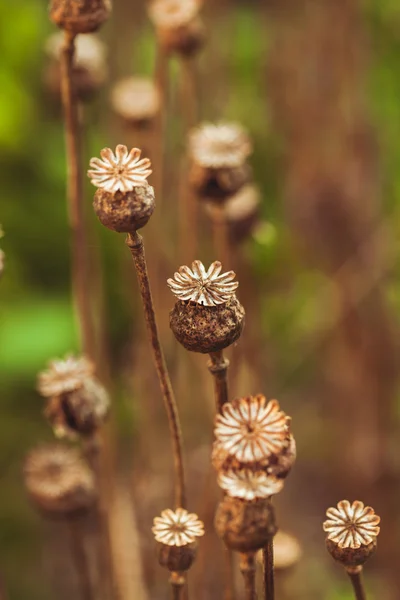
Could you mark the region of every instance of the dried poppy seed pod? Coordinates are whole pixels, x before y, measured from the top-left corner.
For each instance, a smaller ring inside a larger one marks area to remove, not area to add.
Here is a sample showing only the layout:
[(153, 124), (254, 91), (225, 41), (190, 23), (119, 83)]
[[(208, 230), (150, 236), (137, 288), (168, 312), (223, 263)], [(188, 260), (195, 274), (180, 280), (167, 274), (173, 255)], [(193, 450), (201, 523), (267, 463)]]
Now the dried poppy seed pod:
[(148, 158), (141, 159), (141, 151), (134, 147), (129, 153), (126, 146), (118, 144), (115, 154), (108, 147), (100, 152), (102, 160), (93, 157), (90, 161), (91, 170), (87, 171), (92, 183), (99, 188), (94, 197), (93, 205), (96, 215), (104, 226), (114, 231), (122, 233), (131, 233), (143, 227), (148, 221), (153, 213), (155, 206), (154, 190), (147, 182), (147, 178), (152, 172), (150, 168), (151, 164)]
[(363, 565), (375, 550), (377, 543), (377, 537), (380, 531), (379, 525), (380, 517), (376, 515), (372, 508), (364, 505), (361, 501), (355, 501), (351, 504), (346, 500), (338, 502), (337, 507), (327, 509), (326, 514), (328, 518), (323, 524), (323, 528), (327, 535), (326, 541), (327, 549), (335, 560), (339, 562), (346, 568), (350, 570)]
[(269, 500), (264, 499), (248, 502), (241, 499), (226, 496), (218, 506), (215, 518), (215, 528), (218, 534), (223, 540), (227, 547), (233, 550), (241, 552), (253, 552), (265, 546), (275, 534), (277, 530), (273, 508)]
[(245, 130), (239, 125), (235, 123), (221, 123), (215, 124), (205, 123), (192, 130), (189, 136), (189, 154), (191, 161), (189, 176), (189, 182), (199, 197), (209, 202), (223, 203), (240, 190), (251, 178), (251, 170), (246, 161), (252, 150), (250, 140)]
[(97, 30), (109, 17), (111, 10), (111, 0), (51, 0), (49, 10), (50, 18), (57, 26), (74, 34), (85, 33), (90, 33)]
[(24, 468), (24, 478), (26, 489), (30, 499), (39, 511), (49, 518), (66, 518), (84, 512), (92, 507), (96, 499), (96, 489), (93, 474), (85, 463), (76, 449), (75, 450), (59, 444), (38, 447), (28, 454)]
[(232, 196), (221, 206), (212, 201), (204, 203), (206, 213), (212, 221), (220, 222), (221, 218), (226, 223), (229, 237), (232, 243), (239, 243), (245, 240), (253, 231), (259, 221), (260, 209), (260, 191), (252, 184), (245, 184), (236, 194)]
[(239, 283), (233, 281), (235, 275), (233, 271), (221, 274), (222, 266), (220, 262), (215, 261), (206, 272), (203, 264), (197, 260), (192, 263), (192, 269), (186, 266), (180, 267), (174, 278), (168, 279), (168, 284), (178, 300), (170, 314), (170, 326), (176, 338), (187, 350), (202, 353), (216, 352), (229, 346), (239, 338), (243, 328), (245, 311), (235, 295)]
[(149, 11), (149, 16), (155, 27), (161, 47), (168, 53), (176, 53), (186, 57), (190, 57), (200, 50), (204, 43), (205, 37), (205, 28), (198, 14), (199, 10), (200, 4), (197, 0), (155, 0), (150, 4)]
[(290, 433), (290, 418), (280, 408), (279, 404), (275, 399), (268, 402), (264, 395), (259, 395), (235, 399), (230, 403), (224, 404), (221, 413), (215, 417), (215, 440), (212, 458), (213, 465), (219, 471), (238, 470), (245, 467), (253, 471), (263, 471), (269, 476), (277, 478), (284, 478), (294, 461), (295, 455), (295, 446), (293, 437)]
[(45, 409), (45, 415), (52, 426), (57, 437), (69, 437), (73, 438), (77, 435), (84, 436), (91, 436), (102, 426), (108, 415), (110, 403), (107, 392), (100, 383), (93, 379), (86, 379), (79, 389), (50, 398)]
[[(103, 42), (94, 34), (87, 34), (89, 35), (78, 36), (75, 41), (75, 48), (74, 61), (72, 75), (75, 92), (81, 101), (85, 101), (90, 100), (93, 96), (102, 86), (107, 79), (108, 71), (106, 61), (106, 48)], [(57, 101), (61, 102), (61, 80), (60, 59), (62, 50), (64, 43), (64, 36), (63, 32), (56, 32), (49, 37), (45, 46), (46, 52), (50, 60), (44, 72), (44, 83), (46, 88)]]
[(160, 96), (157, 88), (154, 83), (150, 78), (138, 77), (127, 77), (117, 82), (112, 90), (111, 99), (112, 106), (116, 114), (129, 126), (137, 128), (145, 128), (150, 126), (158, 114), (160, 109)]
[(174, 511), (170, 509), (162, 511), (161, 516), (154, 519), (154, 524), (152, 529), (158, 546), (158, 557), (160, 565), (172, 572), (183, 572), (188, 570), (195, 560), (197, 551), (197, 542), (198, 538), (204, 535), (204, 525), (195, 513), (189, 513), (184, 508), (179, 508)]
[(102, 425), (108, 415), (109, 405), (109, 399), (106, 391), (94, 376), (94, 365), (84, 357), (76, 358), (69, 356), (63, 360), (55, 360), (50, 363), (48, 369), (40, 373), (38, 377), (38, 390), (48, 401), (45, 410), (45, 415), (58, 437), (68, 437), (73, 438), (79, 435), (91, 435)]

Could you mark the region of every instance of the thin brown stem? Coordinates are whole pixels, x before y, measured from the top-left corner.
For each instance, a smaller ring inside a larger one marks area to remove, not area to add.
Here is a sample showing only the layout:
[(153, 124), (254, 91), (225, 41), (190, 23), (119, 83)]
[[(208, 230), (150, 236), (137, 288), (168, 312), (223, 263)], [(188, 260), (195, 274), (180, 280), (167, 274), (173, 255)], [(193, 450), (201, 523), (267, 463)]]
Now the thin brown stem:
[(208, 368), (214, 379), (214, 386), (216, 409), (221, 414), (222, 406), (229, 401), (228, 394), (228, 382), (227, 373), (229, 365), (229, 360), (225, 358), (222, 351), (219, 351), (210, 353), (210, 361), (208, 364)]
[(160, 342), (147, 268), (142, 236), (135, 231), (129, 234), (127, 240), (134, 262), (143, 305), (148, 334), (155, 365), (168, 418), (173, 449), (175, 472), (175, 502), (177, 507), (186, 507), (186, 496), (183, 457), (182, 437), (178, 413), (173, 391)]
[[(185, 584), (185, 577), (181, 573), (177, 572), (172, 572), (170, 578), (171, 587), (172, 591), (172, 600), (184, 600)], [(186, 600), (188, 600), (188, 595), (186, 595)]]
[(245, 591), (244, 600), (257, 600), (256, 589), (256, 567), (255, 554), (250, 552), (248, 553), (242, 553), (240, 556), (240, 569), (244, 579)]
[(265, 600), (274, 600), (274, 566), (273, 543), (273, 538), (272, 538), (263, 549), (263, 566), (264, 584)]
[(232, 264), (231, 248), (229, 242), (229, 235), (228, 224), (224, 213), (223, 206), (219, 206), (215, 205), (212, 209), (211, 219), (212, 223), (213, 239), (214, 250), (217, 259), (223, 264), (225, 268), (230, 268)]
[(78, 103), (73, 83), (73, 66), (75, 50), (75, 35), (69, 32), (65, 32), (65, 39), (61, 59), (61, 88), (64, 113), (68, 182), (67, 189), (69, 222), (71, 233), (71, 262), (73, 295), (79, 323), (81, 342), (84, 353), (94, 359), (95, 353), (94, 330), (91, 315), (90, 289), (88, 248), (84, 215), (82, 185), (82, 169), (80, 131), (78, 111)]
[(354, 592), (355, 600), (366, 600), (366, 594), (363, 582), (362, 575), (362, 566), (353, 570), (349, 569), (348, 568), (347, 572), (351, 581)]
[(79, 518), (72, 518), (67, 521), (67, 526), (68, 530), (71, 553), (79, 583), (81, 600), (95, 600), (95, 596), (90, 577), (89, 564), (84, 545), (84, 534), (82, 526), (82, 523)]

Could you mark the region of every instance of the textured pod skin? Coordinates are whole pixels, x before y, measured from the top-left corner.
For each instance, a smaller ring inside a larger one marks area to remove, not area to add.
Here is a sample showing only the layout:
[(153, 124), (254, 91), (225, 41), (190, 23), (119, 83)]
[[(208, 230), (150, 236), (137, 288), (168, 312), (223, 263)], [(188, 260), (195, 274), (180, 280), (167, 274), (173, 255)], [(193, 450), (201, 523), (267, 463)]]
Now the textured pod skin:
[(157, 32), (162, 47), (169, 53), (176, 53), (186, 57), (190, 57), (194, 55), (203, 47), (205, 39), (205, 28), (199, 17), (184, 25), (174, 28), (159, 28)]
[(248, 164), (232, 167), (222, 167), (216, 168), (206, 167), (194, 162), (191, 166), (189, 176), (189, 182), (198, 195), (208, 201), (220, 203), (227, 201), (230, 197), (238, 192), (251, 178), (251, 170)]
[(60, 435), (71, 435), (71, 437), (78, 435), (86, 436), (91, 435), (99, 429), (106, 419), (109, 408), (109, 399), (106, 391), (98, 382), (92, 379), (87, 379), (78, 390), (67, 392), (59, 396), (52, 397), (47, 404), (45, 411), (45, 415), (56, 432), (58, 431)]
[(60, 28), (76, 34), (83, 33), (89, 33), (97, 30), (108, 18), (111, 12), (111, 0), (51, 0), (49, 12), (51, 20)]
[(119, 191), (113, 194), (101, 188), (99, 188), (95, 194), (93, 204), (94, 209), (97, 216), (103, 225), (109, 229), (121, 233), (129, 233), (137, 230), (143, 227), (147, 223), (154, 211), (155, 207), (155, 200), (153, 187), (149, 185), (135, 187), (131, 192), (123, 192)]
[[(289, 434), (287, 441), (287, 447), (279, 454), (272, 454), (260, 461), (250, 463), (246, 463), (246, 468), (255, 471), (264, 471), (270, 475), (277, 478), (284, 479), (289, 473), (296, 459), (296, 445), (293, 435)], [(222, 445), (215, 441), (213, 446), (212, 457), (212, 464), (217, 471), (225, 471), (232, 470), (237, 471), (243, 468), (243, 463), (229, 453)]]
[(249, 502), (236, 498), (226, 496), (218, 506), (215, 518), (215, 526), (217, 533), (223, 540), (227, 547), (238, 552), (253, 552), (265, 546), (270, 539), (274, 536), (277, 530), (273, 508), (270, 502), (266, 499)]
[(196, 557), (198, 545), (196, 541), (192, 543), (184, 546), (172, 546), (160, 543), (158, 543), (157, 551), (158, 555), (159, 564), (172, 572), (181, 572), (189, 570), (193, 563)]
[(354, 549), (352, 548), (340, 548), (337, 543), (333, 542), (332, 540), (326, 539), (326, 545), (329, 552), (333, 558), (347, 568), (352, 568), (362, 566), (374, 552), (377, 546), (377, 542), (376, 539), (368, 545), (363, 545), (359, 548)]
[(207, 353), (219, 351), (231, 345), (240, 337), (244, 324), (245, 312), (243, 307), (234, 295), (226, 303), (209, 307), (195, 303), (178, 301), (170, 314), (170, 326), (176, 338), (187, 350), (202, 353)]

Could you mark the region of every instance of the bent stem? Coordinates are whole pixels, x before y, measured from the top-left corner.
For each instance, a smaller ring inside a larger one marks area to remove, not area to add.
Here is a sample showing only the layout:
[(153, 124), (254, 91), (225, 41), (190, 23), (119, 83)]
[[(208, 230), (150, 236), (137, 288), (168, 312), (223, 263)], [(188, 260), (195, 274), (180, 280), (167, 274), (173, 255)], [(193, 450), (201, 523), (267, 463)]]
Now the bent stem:
[(267, 544), (263, 549), (263, 561), (264, 583), (265, 600), (274, 600), (274, 566), (273, 543), (273, 537)]
[(142, 236), (136, 231), (128, 234), (127, 240), (134, 262), (144, 310), (149, 339), (160, 384), (162, 394), (168, 418), (173, 449), (175, 472), (175, 502), (177, 507), (186, 507), (186, 495), (183, 460), (182, 437), (178, 413), (173, 391), (160, 342), (147, 268)]
[(64, 113), (66, 149), (68, 176), (67, 190), (69, 222), (71, 233), (71, 261), (73, 297), (78, 317), (81, 342), (85, 354), (94, 359), (95, 348), (93, 323), (91, 316), (89, 265), (88, 248), (84, 216), (82, 185), (82, 171), (80, 131), (78, 112), (78, 103), (73, 84), (73, 66), (75, 50), (75, 35), (66, 31), (61, 58), (61, 88)]
[(350, 568), (346, 569), (352, 584), (353, 589), (355, 598), (355, 600), (366, 600), (366, 594), (363, 582), (362, 575), (363, 570), (361, 566), (353, 569)]
[(257, 597), (256, 592), (256, 566), (255, 555), (252, 551), (247, 553), (241, 553), (240, 558), (240, 569), (244, 578), (245, 590), (244, 600), (256, 600)]

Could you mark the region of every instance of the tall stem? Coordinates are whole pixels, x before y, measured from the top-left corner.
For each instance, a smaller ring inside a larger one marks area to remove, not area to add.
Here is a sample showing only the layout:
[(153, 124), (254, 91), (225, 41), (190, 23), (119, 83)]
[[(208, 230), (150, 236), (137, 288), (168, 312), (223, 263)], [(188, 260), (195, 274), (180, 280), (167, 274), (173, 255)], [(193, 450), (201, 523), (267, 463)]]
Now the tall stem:
[(93, 359), (95, 350), (93, 322), (91, 316), (89, 265), (84, 217), (82, 186), (82, 168), (78, 104), (73, 83), (73, 65), (75, 50), (75, 35), (69, 32), (65, 32), (65, 39), (61, 59), (61, 88), (64, 113), (66, 148), (68, 176), (67, 192), (69, 220), (71, 235), (71, 261), (73, 296), (78, 317), (81, 342), (84, 353)]
[(226, 268), (232, 266), (232, 255), (229, 240), (228, 224), (224, 212), (223, 206), (216, 205), (212, 207), (212, 213), (211, 218), (212, 224), (214, 251), (218, 259)]
[(363, 582), (362, 575), (362, 567), (352, 570), (347, 570), (350, 579), (353, 587), (354, 592), (355, 600), (366, 600), (366, 594)]
[(127, 244), (131, 251), (134, 262), (141, 295), (149, 339), (158, 376), (169, 423), (172, 444), (173, 448), (175, 471), (175, 501), (177, 507), (186, 507), (186, 497), (183, 458), (182, 437), (177, 408), (169, 376), (160, 342), (148, 274), (142, 237), (136, 231), (128, 235)]
[(274, 566), (273, 543), (273, 538), (272, 538), (263, 549), (263, 562), (264, 580), (264, 584), (265, 600), (274, 600)]
[(73, 518), (68, 520), (67, 524), (70, 542), (71, 554), (79, 581), (79, 585), (81, 596), (81, 600), (95, 600), (94, 594), (90, 577), (89, 566), (87, 557), (84, 546), (84, 533), (79, 518)]
[(218, 351), (210, 353), (210, 361), (208, 365), (209, 371), (213, 375), (214, 381), (215, 400), (217, 412), (221, 413), (222, 407), (228, 400), (228, 387), (227, 372), (229, 365), (229, 360), (225, 358), (222, 351)]
[(256, 589), (256, 564), (255, 557), (254, 553), (242, 553), (240, 559), (240, 569), (244, 578), (245, 590), (244, 600), (257, 600)]

